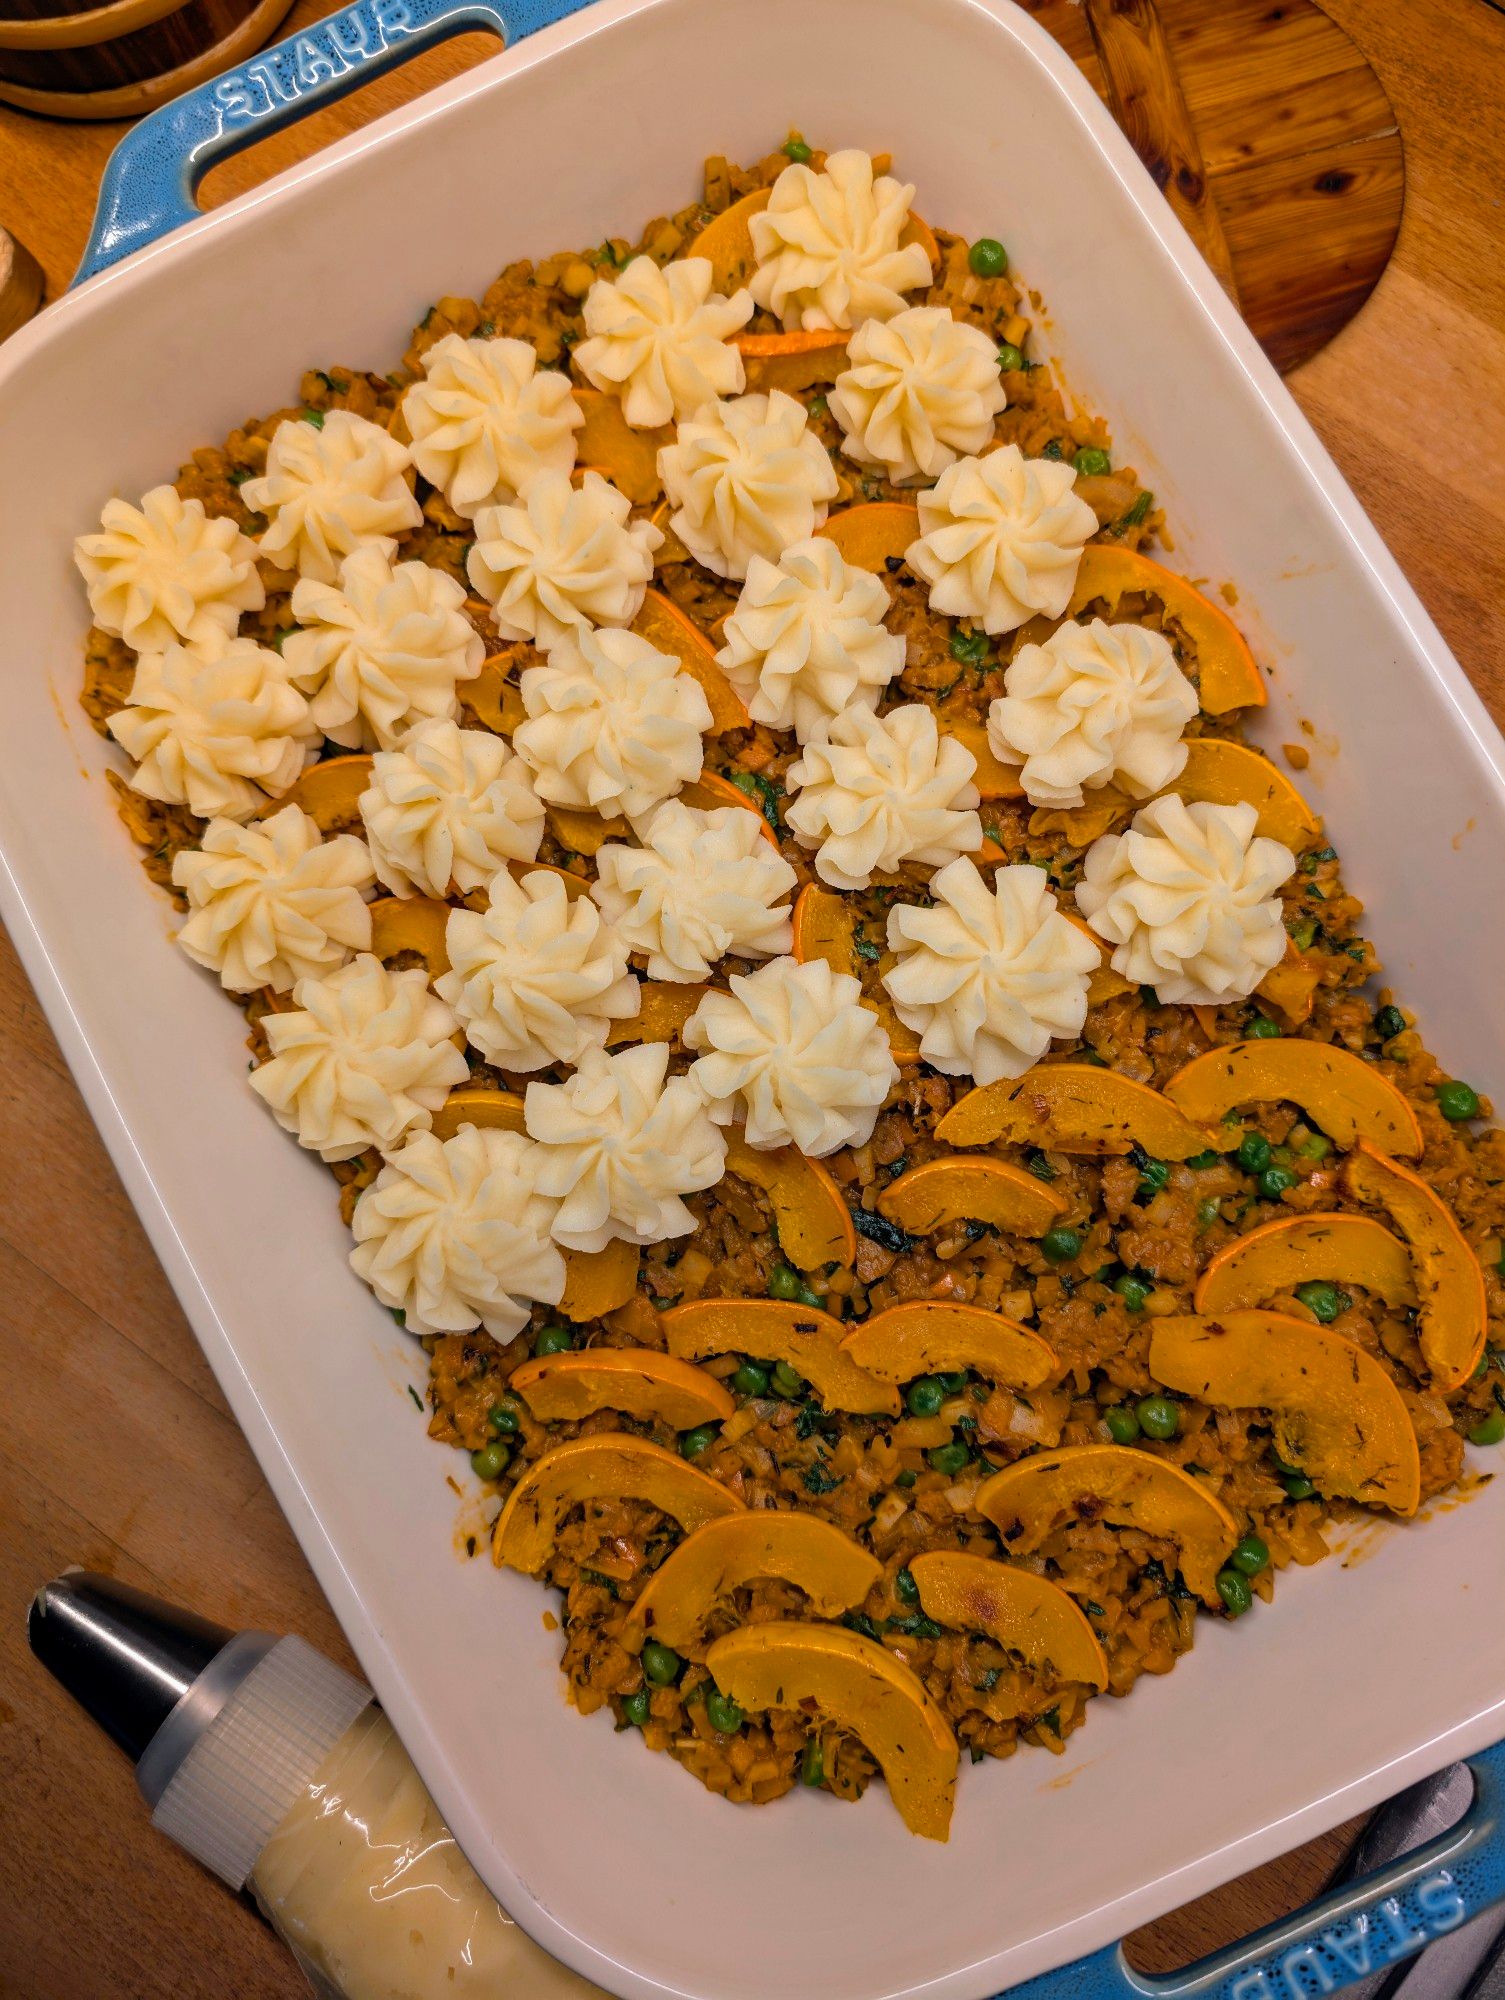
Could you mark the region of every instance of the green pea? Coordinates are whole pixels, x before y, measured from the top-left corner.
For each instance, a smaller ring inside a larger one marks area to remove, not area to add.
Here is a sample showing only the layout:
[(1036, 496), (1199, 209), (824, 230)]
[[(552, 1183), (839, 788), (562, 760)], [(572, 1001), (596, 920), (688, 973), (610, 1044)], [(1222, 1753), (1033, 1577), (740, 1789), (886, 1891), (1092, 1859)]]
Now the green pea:
[(1140, 1436), (1140, 1424), (1134, 1410), (1127, 1406), (1114, 1406), (1105, 1411), (1104, 1420), (1113, 1443), (1127, 1446)]
[(1220, 1200), (1216, 1198), (1208, 1198), (1199, 1203), (1197, 1210), (1197, 1218), (1199, 1225), (1203, 1228), (1209, 1227), (1220, 1215)]
[(1264, 1199), (1276, 1201), (1287, 1191), (1297, 1184), (1298, 1176), (1287, 1167), (1278, 1165), (1271, 1165), (1258, 1176), (1257, 1183), (1258, 1192)]
[(1135, 1405), (1135, 1412), (1141, 1429), (1150, 1438), (1162, 1441), (1169, 1440), (1178, 1434), (1180, 1426), (1179, 1408), (1173, 1400), (1162, 1396), (1152, 1395), (1142, 1399)]
[(1327, 1281), (1307, 1281), (1295, 1287), (1295, 1296), (1323, 1325), (1332, 1323), (1351, 1303), (1351, 1299), (1335, 1285)]
[(1024, 369), (1026, 365), (1024, 354), (1019, 347), (1012, 343), (1002, 342), (998, 349), (998, 364), (1002, 372), (1016, 372)]
[(683, 1434), (680, 1441), (680, 1451), (686, 1459), (693, 1460), (706, 1451), (716, 1440), (718, 1434), (717, 1427), (713, 1425), (704, 1425), (691, 1429)]
[(1488, 1414), (1483, 1420), (1467, 1433), (1469, 1442), (1480, 1447), (1496, 1446), (1505, 1440), (1505, 1412), (1497, 1409)]
[(731, 1376), (731, 1386), (738, 1394), (748, 1397), (758, 1397), (766, 1395), (769, 1385), (769, 1372), (765, 1367), (753, 1361), (744, 1361)]
[(964, 1392), (967, 1386), (968, 1378), (966, 1370), (942, 1371), (936, 1378), (948, 1396), (958, 1395)]
[(509, 1398), (492, 1406), (487, 1413), (487, 1423), (494, 1433), (509, 1435), (516, 1433), (520, 1427), (520, 1418), (517, 1405)]
[(1259, 1536), (1251, 1534), (1241, 1539), (1229, 1558), (1230, 1566), (1248, 1578), (1256, 1575), (1268, 1565), (1270, 1559), (1268, 1545)]
[(745, 1714), (737, 1703), (716, 1690), (706, 1693), (705, 1704), (707, 1718), (714, 1730), (722, 1734), (734, 1734), (741, 1728)]
[(1274, 1020), (1265, 1016), (1256, 1016), (1246, 1027), (1245, 1036), (1252, 1039), (1277, 1038), (1281, 1036), (1282, 1030)]
[(557, 1323), (541, 1328), (534, 1340), (534, 1354), (541, 1357), (553, 1355), (572, 1349), (574, 1340), (573, 1333), (569, 1327)]
[(933, 1470), (947, 1477), (954, 1477), (960, 1474), (970, 1462), (971, 1454), (965, 1445), (954, 1441), (949, 1444), (932, 1449), (927, 1455), (928, 1461)]
[(946, 1393), (943, 1385), (937, 1377), (921, 1377), (911, 1385), (906, 1396), (906, 1403), (910, 1413), (918, 1417), (932, 1417), (938, 1414), (946, 1399)]
[(1378, 1038), (1383, 1042), (1388, 1042), (1405, 1031), (1407, 1025), (1403, 1014), (1399, 1008), (1392, 1004), (1387, 1004), (1376, 1011), (1373, 1020), (1373, 1027)]
[(973, 274), (983, 278), (995, 278), (1006, 274), (1009, 262), (1007, 250), (997, 239), (981, 238), (973, 242), (969, 250), (968, 262)]
[(1112, 471), (1111, 458), (1108, 452), (1096, 447), (1082, 447), (1073, 454), (1072, 465), (1078, 473), (1085, 476), (1098, 476), (1107, 474)]
[(1185, 1163), (1189, 1168), (1195, 1171), (1203, 1171), (1217, 1165), (1221, 1156), (1215, 1150), (1209, 1149), (1190, 1158)]
[(895, 1480), (895, 1485), (904, 1490), (912, 1489), (917, 1481), (917, 1474), (914, 1470), (905, 1468), (897, 1474)]
[(658, 1686), (669, 1686), (675, 1682), (681, 1670), (682, 1662), (678, 1652), (656, 1640), (649, 1640), (642, 1649), (641, 1660), (643, 1671), (648, 1680)]
[(951, 633), (949, 640), (949, 649), (953, 659), (964, 665), (981, 666), (988, 656), (989, 644), (986, 633), (978, 631), (969, 631), (958, 628)]
[(1435, 1092), (1438, 1107), (1445, 1119), (1451, 1122), (1467, 1122), (1480, 1116), (1480, 1103), (1476, 1091), (1464, 1081), (1450, 1080), (1436, 1085)]
[(791, 137), (781, 149), (793, 163), (808, 163), (812, 157), (812, 149), (801, 137)]
[(1040, 1247), (1043, 1255), (1052, 1263), (1065, 1263), (1074, 1260), (1080, 1253), (1083, 1241), (1081, 1232), (1071, 1227), (1056, 1226), (1045, 1233), (1041, 1240)]
[(1327, 1157), (1332, 1150), (1332, 1141), (1320, 1132), (1311, 1132), (1301, 1140), (1296, 1149), (1297, 1153), (1303, 1158), (1316, 1160)]
[(504, 1473), (510, 1461), (511, 1453), (510, 1447), (499, 1441), (494, 1441), (470, 1453), (470, 1463), (477, 1477), (485, 1481), (494, 1481)]
[(1143, 1204), (1168, 1185), (1170, 1174), (1170, 1164), (1162, 1160), (1152, 1159), (1147, 1161), (1141, 1170), (1141, 1176), (1136, 1192), (1136, 1199)]
[(1270, 1142), (1258, 1133), (1248, 1133), (1241, 1140), (1235, 1154), (1236, 1163), (1246, 1172), (1257, 1174), (1269, 1166), (1271, 1154)]
[(1225, 1569), (1216, 1575), (1216, 1588), (1224, 1606), (1230, 1616), (1236, 1618), (1241, 1616), (1252, 1607), (1253, 1594), (1248, 1580), (1235, 1569)]
[(802, 1784), (808, 1787), (820, 1787), (825, 1781), (825, 1771), (823, 1751), (820, 1741), (813, 1738), (807, 1741), (802, 1755), (800, 1776)]
[(911, 1572), (907, 1567), (902, 1567), (895, 1575), (893, 1585), (895, 1595), (901, 1603), (909, 1607), (918, 1606), (920, 1599), (918, 1586)]
[(1297, 1472), (1285, 1478), (1282, 1482), (1288, 1499), (1293, 1502), (1298, 1502), (1312, 1497), (1316, 1490), (1312, 1481), (1304, 1474)]
[(623, 1700), (622, 1707), (624, 1721), (629, 1725), (640, 1728), (645, 1727), (650, 1715), (650, 1697), (648, 1689), (644, 1688), (636, 1691)]
[(771, 1299), (796, 1302), (803, 1287), (803, 1280), (798, 1272), (786, 1264), (781, 1263), (774, 1266), (769, 1275), (767, 1289)]
[(795, 1369), (782, 1359), (775, 1363), (770, 1375), (770, 1389), (784, 1399), (796, 1399), (804, 1387), (803, 1381)]
[(1142, 1311), (1153, 1287), (1132, 1273), (1125, 1273), (1114, 1281), (1114, 1289), (1130, 1312)]

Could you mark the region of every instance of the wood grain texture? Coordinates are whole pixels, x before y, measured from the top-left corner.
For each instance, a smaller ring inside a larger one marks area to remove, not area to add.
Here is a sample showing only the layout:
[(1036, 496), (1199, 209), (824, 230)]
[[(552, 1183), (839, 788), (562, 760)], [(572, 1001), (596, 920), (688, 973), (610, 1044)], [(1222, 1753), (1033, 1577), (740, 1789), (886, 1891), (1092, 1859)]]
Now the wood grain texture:
[[(24, 1612), (35, 1586), (71, 1562), (111, 1570), (228, 1622), (294, 1630), (348, 1664), (344, 1643), (228, 1412), (103, 1153), (26, 981), (0, 939), (0, 1366), (0, 1856), (0, 1996), (30, 2000), (303, 2000), (303, 1982), (252, 1913), (151, 1833), (127, 1768), (25, 1655)], [(1290, 384), (1498, 718), (1505, 715), (1505, 411), (1488, 387), (1505, 379), (1505, 261), (1487, 253), (1499, 234), (1498, 161), (1505, 149), (1505, 105), (1478, 86), (1505, 64), (1505, 18), (1483, 0), (1327, 0), (1332, 15), (1358, 41), (1397, 111), (1407, 147), (1408, 203), (1394, 257), (1367, 307)], [(56, 296), (77, 264), (112, 128), (68, 128), (0, 111), (0, 218), (23, 228)], [(1340, 1844), (1330, 1836), (1140, 1934), (1135, 1962), (1164, 1968), (1210, 1948), (1304, 1898), (1325, 1878)], [(335, 135), (461, 65), (468, 53), (457, 44), (221, 171), (220, 198)], [(1201, 72), (1171, 39), (1211, 170), (1238, 153), (1238, 116), (1199, 97)], [(1308, 133), (1318, 150), (1331, 139), (1316, 121)], [(301, 0), (295, 21), (324, 11)]]
[(43, 272), (30, 251), (5, 229), (0, 228), (0, 341), (4, 339), (33, 316), (40, 307), (43, 287)]

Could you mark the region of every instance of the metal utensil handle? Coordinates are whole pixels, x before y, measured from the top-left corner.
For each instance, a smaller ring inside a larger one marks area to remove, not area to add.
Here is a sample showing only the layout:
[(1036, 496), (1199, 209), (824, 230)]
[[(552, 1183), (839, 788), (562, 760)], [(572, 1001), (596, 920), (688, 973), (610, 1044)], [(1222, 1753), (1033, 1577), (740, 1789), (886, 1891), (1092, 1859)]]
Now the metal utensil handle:
[(151, 113), (120, 141), (106, 165), (91, 233), (74, 284), (94, 276), (198, 216), (196, 190), (210, 166), (345, 95), (440, 40), (472, 29), (494, 32), (508, 45), (581, 9), (589, 0), (358, 0)]
[(1175, 1974), (1157, 1977), (1134, 1973), (1117, 1944), (1010, 1990), (1007, 2000), (1311, 2000), (1311, 1996), (1334, 1994), (1384, 1967), (1398, 1963), (1505, 1898), (1505, 1742), (1467, 1761), (1474, 1778), (1474, 1801), (1458, 1824), (1418, 1849), (1361, 1878), (1331, 1890), (1299, 1912)]

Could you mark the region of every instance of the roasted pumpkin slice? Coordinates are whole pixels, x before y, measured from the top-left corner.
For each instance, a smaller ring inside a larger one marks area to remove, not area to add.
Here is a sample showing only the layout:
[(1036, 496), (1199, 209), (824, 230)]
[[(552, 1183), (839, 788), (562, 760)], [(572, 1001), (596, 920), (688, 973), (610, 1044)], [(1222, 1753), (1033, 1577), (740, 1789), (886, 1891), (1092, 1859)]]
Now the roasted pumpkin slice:
[[(762, 187), (741, 198), (712, 219), (693, 239), (684, 255), (709, 259), (713, 269), (713, 289), (728, 295), (745, 285), (756, 266), (749, 220), (767, 206), (771, 190)], [(900, 235), (901, 246), (918, 241), (925, 247), (934, 272), (939, 262), (939, 249), (932, 230), (917, 216), (911, 213)]]
[(1323, 824), (1288, 778), (1270, 760), (1248, 746), (1225, 739), (1206, 737), (1189, 740), (1185, 767), (1170, 789), (1188, 803), (1234, 804), (1247, 803), (1257, 808), (1257, 834), (1278, 840), (1298, 855), (1315, 842)]
[(774, 333), (738, 334), (732, 342), (743, 357), (746, 390), (750, 393), (768, 393), (777, 390), (797, 397), (809, 388), (832, 384), (846, 367), (849, 332), (835, 329), (816, 329)]
[(432, 1117), (431, 1130), (441, 1141), (453, 1137), (463, 1125), (525, 1133), (524, 1100), (520, 1094), (474, 1085), (464, 1085), (452, 1090)]
[(1271, 1311), (1238, 1310), (1216, 1315), (1177, 1315), (1153, 1321), (1147, 1366), (1162, 1385), (1220, 1408), (1268, 1411), (1277, 1455), (1300, 1468), (1322, 1493), (1411, 1515), (1419, 1502), (1420, 1467), (1417, 1440), (1400, 1391), (1382, 1365), (1358, 1345), (1331, 1329)]
[(1373, 1065), (1337, 1046), (1294, 1037), (1253, 1039), (1213, 1049), (1192, 1060), (1166, 1083), (1165, 1095), (1189, 1118), (1209, 1127), (1218, 1125), (1226, 1114), (1248, 1103), (1278, 1101), (1293, 1103), (1339, 1146), (1348, 1151), (1362, 1138), (1390, 1156), (1419, 1157), (1424, 1143), (1415, 1112), (1401, 1092)]
[(1038, 1335), (1004, 1316), (968, 1304), (934, 1300), (913, 1300), (884, 1310), (854, 1328), (842, 1342), (846, 1351), (865, 1371), (899, 1385), (927, 1375), (967, 1369), (1008, 1388), (1026, 1390), (1040, 1386), (1057, 1372), (1055, 1352)]
[(288, 791), (260, 806), (252, 817), (263, 820), (291, 803), (307, 814), (326, 833), (360, 825), (359, 797), (371, 784), (372, 758), (369, 754), (350, 754), (321, 760), (308, 766)]
[(840, 1626), (780, 1621), (745, 1626), (716, 1641), (707, 1654), (707, 1665), (721, 1692), (747, 1711), (788, 1710), (808, 1719), (812, 1712), (855, 1735), (879, 1764), (898, 1812), (911, 1833), (942, 1841), (948, 1838), (958, 1758), (956, 1737), (917, 1676), (880, 1643)]
[(1069, 1205), (1062, 1195), (1027, 1171), (996, 1160), (977, 1158), (939, 1158), (905, 1171), (883, 1189), (876, 1203), (880, 1214), (912, 1235), (926, 1235), (960, 1222), (981, 1222), (1013, 1234), (1041, 1237)]
[(751, 726), (747, 708), (716, 660), (714, 649), (701, 629), (664, 594), (651, 589), (645, 592), (643, 603), (631, 629), (659, 651), (677, 659), (683, 671), (698, 681), (713, 716), (709, 735), (716, 736)]
[(476, 678), (460, 684), (457, 692), (461, 702), (488, 730), (509, 737), (527, 717), (516, 677), (522, 648), (515, 646), (486, 657)]
[[(837, 972), (861, 979), (861, 960), (856, 950), (856, 912), (848, 899), (810, 883), (796, 897), (792, 915), (793, 956), (800, 963), (823, 959)], [(885, 991), (880, 987), (863, 995), (863, 1003), (877, 1015), (888, 1037), (893, 1058), (901, 1066), (913, 1066), (919, 1062), (919, 1036), (900, 1021)]]
[(684, 804), (708, 811), (733, 806), (748, 810), (757, 816), (765, 838), (777, 846), (777, 838), (758, 800), (719, 774), (703, 770), (697, 778), (684, 785), (676, 796)]
[(1320, 958), (1302, 953), (1288, 937), (1285, 955), (1263, 978), (1255, 990), (1256, 996), (1266, 1007), (1278, 1015), (1286, 1026), (1296, 1028), (1311, 1017), (1316, 992), (1322, 980), (1322, 964)]
[(687, 1302), (661, 1315), (669, 1352), (687, 1360), (737, 1352), (771, 1364), (782, 1361), (807, 1380), (825, 1407), (859, 1414), (897, 1415), (901, 1406), (896, 1388), (863, 1370), (843, 1350), (844, 1323), (818, 1309), (767, 1299), (716, 1298)]
[(1214, 1579), (1239, 1535), (1234, 1517), (1203, 1484), (1169, 1461), (1132, 1446), (1095, 1444), (1062, 1447), (1029, 1455), (985, 1482), (976, 1495), (975, 1508), (998, 1528), (1014, 1553), (1031, 1554), (1056, 1530), (1077, 1520), (1094, 1520), (1176, 1543), (1181, 1552), (1180, 1568), (1189, 1587), (1212, 1607), (1220, 1602)]
[(1287, 1216), (1264, 1225), (1231, 1243), (1213, 1259), (1198, 1282), (1193, 1302), (1198, 1313), (1212, 1313), (1259, 1306), (1275, 1294), (1315, 1280), (1358, 1285), (1396, 1307), (1408, 1307), (1417, 1303), (1411, 1256), (1404, 1242), (1372, 1218), (1346, 1213)]
[(833, 1618), (861, 1603), (882, 1575), (882, 1564), (848, 1535), (817, 1515), (802, 1511), (760, 1508), (710, 1521), (686, 1538), (653, 1575), (631, 1609), (620, 1642), (630, 1651), (638, 1651), (649, 1636), (687, 1655), (699, 1652), (707, 1624), (717, 1607), (741, 1587), (768, 1578), (799, 1586), (818, 1617)]
[(658, 471), (658, 451), (674, 441), (674, 427), (646, 430), (633, 429), (626, 421), (619, 398), (582, 386), (573, 386), (573, 395), (586, 420), (576, 435), (577, 455), (582, 467), (597, 468), (636, 505), (652, 506), (663, 493)]
[(1162, 1093), (1110, 1070), (1081, 1062), (1038, 1065), (1019, 1078), (982, 1086), (961, 1097), (935, 1128), (937, 1138), (957, 1146), (981, 1146), (1003, 1141), (1070, 1153), (1123, 1155), (1137, 1144), (1153, 1157), (1180, 1161), (1208, 1150), (1208, 1135)]
[(1022, 766), (1006, 764), (997, 757), (990, 744), (985, 723), (979, 721), (949, 720), (941, 719), (941, 733), (954, 737), (973, 755), (976, 766), (974, 781), (982, 801), (1012, 800), (1024, 797), (1021, 775)]
[(829, 1171), (820, 1162), (809, 1160), (793, 1145), (766, 1152), (749, 1146), (741, 1128), (727, 1129), (726, 1170), (761, 1190), (769, 1199), (782, 1251), (801, 1271), (816, 1271), (831, 1263), (850, 1266), (856, 1257), (856, 1232), (849, 1209)]
[(1482, 1268), (1446, 1203), (1424, 1180), (1362, 1138), (1342, 1170), (1346, 1188), (1356, 1199), (1386, 1210), (1409, 1249), (1419, 1311), (1417, 1329), (1422, 1355), (1436, 1388), (1449, 1391), (1469, 1379), (1483, 1352), (1487, 1327), (1485, 1283)]
[(727, 1420), (735, 1411), (734, 1399), (714, 1377), (691, 1363), (647, 1349), (595, 1348), (540, 1356), (521, 1364), (510, 1378), (508, 1388), (522, 1398), (533, 1415), (541, 1421), (575, 1421), (605, 1409), (646, 1420), (659, 1419), (678, 1431)]
[(830, 516), (816, 533), (834, 542), (846, 562), (854, 567), (882, 575), (888, 572), (889, 562), (900, 563), (909, 547), (920, 537), (918, 510), (913, 504), (898, 502), (873, 502), (842, 510)]
[(644, 980), (639, 982), (640, 1006), (638, 1015), (612, 1021), (608, 1028), (607, 1047), (630, 1043), (663, 1041), (679, 1045), (685, 1024), (711, 989), (706, 984), (663, 982)]
[(1204, 712), (1218, 715), (1240, 707), (1265, 705), (1267, 697), (1263, 679), (1245, 640), (1227, 615), (1181, 576), (1137, 552), (1104, 543), (1085, 548), (1067, 615), (1074, 616), (1100, 600), (1106, 605), (1110, 618), (1125, 595), (1143, 595), (1158, 602), (1167, 621), (1177, 626), (1190, 646), (1199, 684), (1199, 703)]
[(1064, 1682), (1076, 1682), (1100, 1689), (1108, 1684), (1106, 1656), (1086, 1616), (1064, 1589), (1029, 1570), (977, 1555), (951, 1551), (936, 1551), (914, 1557), (909, 1564), (924, 1613), (941, 1625), (987, 1636), (1035, 1670)]
[(725, 1487), (674, 1452), (631, 1434), (597, 1433), (561, 1444), (536, 1462), (514, 1488), (495, 1526), (492, 1545), (493, 1561), (535, 1575), (547, 1564), (560, 1525), (574, 1507), (599, 1500), (639, 1499), (674, 1519), (687, 1533), (718, 1516), (742, 1511), (743, 1503)]
[(635, 1296), (642, 1252), (638, 1246), (615, 1238), (599, 1251), (590, 1252), (567, 1249), (562, 1252), (566, 1271), (566, 1281), (558, 1309), (565, 1318), (577, 1323), (597, 1320), (623, 1306)]
[(386, 961), (408, 951), (421, 956), (432, 979), (451, 969), (445, 942), (450, 905), (427, 897), (382, 897), (370, 904), (372, 953)]
[(624, 817), (605, 818), (591, 810), (566, 807), (550, 803), (545, 809), (547, 827), (559, 844), (569, 851), (593, 857), (608, 841), (625, 839), (631, 830)]
[[(529, 874), (541, 871), (556, 876), (563, 882), (567, 896), (572, 900), (589, 893), (591, 884), (588, 878), (552, 864), (539, 861), (509, 860), (506, 865), (509, 872), (519, 883)], [(472, 907), (486, 908), (485, 892), (480, 892)]]

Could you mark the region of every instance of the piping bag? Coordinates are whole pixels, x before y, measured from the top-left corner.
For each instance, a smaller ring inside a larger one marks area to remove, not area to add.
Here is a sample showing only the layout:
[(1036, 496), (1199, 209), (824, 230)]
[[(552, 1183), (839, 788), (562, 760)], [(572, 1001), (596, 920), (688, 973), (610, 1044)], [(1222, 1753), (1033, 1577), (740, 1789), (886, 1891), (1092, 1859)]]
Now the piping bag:
[(155, 1825), (237, 1891), (248, 1889), (323, 2000), (604, 2000), (601, 1990), (563, 1967), (529, 1939), (492, 1898), (463, 1856), (370, 1690), (297, 1638), (255, 1632), (232, 1633), (103, 1575), (71, 1571), (40, 1590), (31, 1608), (28, 1632), (33, 1653), (132, 1759)]

